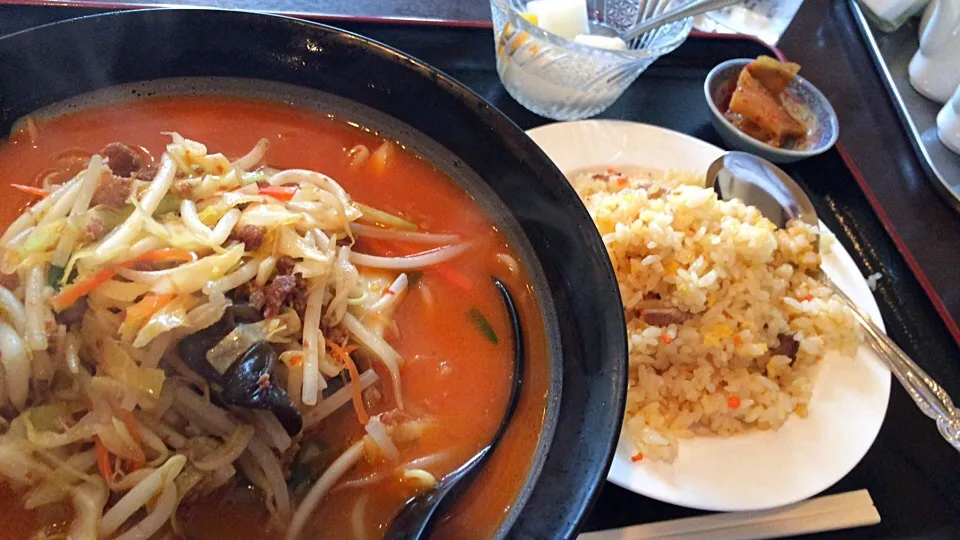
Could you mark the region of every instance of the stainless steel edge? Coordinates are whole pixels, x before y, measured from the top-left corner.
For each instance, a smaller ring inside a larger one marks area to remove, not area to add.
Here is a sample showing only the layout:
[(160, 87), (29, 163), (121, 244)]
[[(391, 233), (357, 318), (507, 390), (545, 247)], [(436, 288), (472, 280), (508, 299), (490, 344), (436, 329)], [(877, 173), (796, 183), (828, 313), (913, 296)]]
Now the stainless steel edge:
[[(856, 0), (847, 0), (862, 36), (887, 89), (897, 113), (904, 125), (914, 148), (918, 155), (929, 180), (937, 188), (937, 192), (954, 208), (960, 212), (960, 157), (943, 147), (936, 135), (935, 121), (932, 128), (921, 130), (918, 126), (910, 107), (904, 97), (895, 77), (887, 63), (865, 15)], [(934, 158), (931, 151), (936, 152), (938, 157)], [(933, 107), (933, 103), (924, 103), (929, 107)], [(916, 92), (911, 88), (906, 89), (910, 92)], [(916, 94), (920, 100), (926, 99)]]

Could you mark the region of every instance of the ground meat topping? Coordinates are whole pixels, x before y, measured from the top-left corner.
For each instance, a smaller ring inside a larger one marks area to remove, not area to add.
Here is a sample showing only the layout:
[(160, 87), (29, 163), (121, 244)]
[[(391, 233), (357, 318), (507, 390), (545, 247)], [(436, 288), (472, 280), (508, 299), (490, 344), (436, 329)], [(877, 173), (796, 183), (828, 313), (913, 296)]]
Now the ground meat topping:
[(651, 200), (659, 199), (668, 193), (665, 189), (660, 186), (652, 186), (646, 190), (648, 199)]
[(653, 326), (667, 326), (670, 324), (680, 324), (689, 318), (689, 314), (683, 312), (676, 308), (651, 308), (642, 310), (640, 316), (646, 324)]
[(158, 171), (158, 165), (154, 161), (141, 166), (139, 169), (134, 172), (132, 176), (135, 180), (146, 181), (148, 182), (153, 180)]
[(308, 283), (299, 272), (293, 273), (295, 262), (291, 257), (283, 256), (278, 261), (273, 279), (263, 287), (259, 287), (254, 282), (249, 282), (233, 290), (231, 296), (235, 303), (245, 302), (255, 309), (263, 312), (264, 317), (273, 317), (278, 315), (283, 306), (290, 306), (302, 319), (305, 315)]
[(20, 283), (19, 276), (14, 273), (12, 274), (0, 274), (0, 285), (6, 288), (11, 291), (19, 287)]
[(296, 289), (297, 283), (296, 277), (292, 275), (278, 275), (264, 288), (265, 302), (264, 313), (265, 317), (270, 317), (278, 315), (281, 307), (286, 300), (288, 295)]
[(266, 303), (266, 296), (262, 288), (254, 287), (249, 293), (248, 299), (248, 303), (253, 307), (259, 311), (263, 309)]
[(770, 351), (771, 355), (781, 355), (789, 357), (793, 361), (795, 360), (799, 349), (799, 342), (795, 340), (791, 334), (782, 333), (777, 335), (778, 342)]
[(299, 272), (294, 273), (296, 261), (288, 256), (280, 256), (275, 268), (276, 274), (272, 281), (263, 288), (264, 299), (264, 316), (268, 317), (278, 315), (281, 306), (288, 305), (297, 312), (302, 319), (306, 311), (307, 282)]
[(299, 316), (302, 320), (305, 314), (307, 302), (307, 282), (299, 272), (293, 275), (296, 279), (296, 287), (291, 293), (288, 298), (288, 302), (290, 306)]
[(114, 174), (121, 177), (131, 177), (141, 166), (141, 159), (139, 154), (130, 147), (122, 143), (116, 142), (107, 145), (99, 152), (104, 158), (105, 162)]
[(105, 172), (101, 177), (98, 187), (92, 198), (91, 206), (102, 205), (114, 208), (120, 208), (125, 204), (132, 191), (132, 179), (118, 176), (109, 172)]
[(262, 244), (266, 234), (266, 228), (253, 225), (245, 225), (239, 228), (233, 230), (233, 238), (243, 243), (245, 247), (245, 251), (251, 252), (259, 248)]
[(183, 179), (185, 180), (180, 180), (174, 181), (169, 191), (181, 199), (191, 199), (195, 185), (195, 183), (189, 180)]
[(324, 327), (322, 324), (321, 328), (326, 339), (342, 346), (345, 346), (349, 339), (349, 334), (339, 326), (329, 327)]
[(292, 275), (295, 267), (296, 261), (292, 258), (288, 256), (284, 255), (279, 258), (276, 265), (276, 273), (279, 275)]
[(83, 238), (84, 242), (88, 244), (97, 241), (105, 235), (107, 231), (105, 224), (98, 218), (94, 217), (89, 220), (84, 230)]

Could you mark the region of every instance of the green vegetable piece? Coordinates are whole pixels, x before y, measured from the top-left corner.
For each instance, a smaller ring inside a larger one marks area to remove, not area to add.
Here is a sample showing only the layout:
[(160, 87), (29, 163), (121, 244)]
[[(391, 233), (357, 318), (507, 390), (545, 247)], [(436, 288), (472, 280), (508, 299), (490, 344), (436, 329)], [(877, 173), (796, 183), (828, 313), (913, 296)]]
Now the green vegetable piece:
[(490, 342), (496, 346), (499, 342), (498, 336), (489, 322), (483, 314), (476, 308), (472, 308), (469, 313), (469, 317), (471, 321), (481, 334)]
[(56, 290), (59, 290), (61, 287), (61, 283), (63, 279), (65, 271), (64, 267), (57, 266), (55, 265), (51, 265), (48, 274), (48, 284)]
[(37, 431), (47, 431), (57, 433), (61, 433), (64, 431), (62, 418), (66, 416), (66, 412), (64, 407), (59, 405), (42, 405), (28, 409), (30, 422)]
[(241, 175), (240, 182), (240, 186), (245, 186), (262, 181), (267, 180), (267, 175), (260, 171), (255, 171), (253, 172), (245, 172)]
[(158, 205), (157, 210), (153, 213), (156, 215), (160, 215), (176, 211), (180, 208), (181, 199), (172, 193), (168, 192), (163, 197)]
[(363, 213), (361, 220), (378, 224), (391, 228), (408, 231), (415, 231), (418, 229), (417, 225), (400, 217), (396, 216), (375, 208), (355, 202), (353, 205)]
[(55, 247), (66, 224), (66, 219), (61, 219), (53, 222), (49, 223), (42, 227), (33, 231), (27, 238), (19, 249), (23, 256), (44, 251)]

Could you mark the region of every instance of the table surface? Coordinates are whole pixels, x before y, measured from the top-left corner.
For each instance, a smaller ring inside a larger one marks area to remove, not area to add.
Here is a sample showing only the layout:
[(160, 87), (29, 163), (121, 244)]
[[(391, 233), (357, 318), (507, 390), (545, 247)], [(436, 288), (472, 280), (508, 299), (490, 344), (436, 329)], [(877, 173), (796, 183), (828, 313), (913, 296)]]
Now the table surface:
[[(842, 127), (839, 141), (850, 164), (863, 178), (867, 196), (897, 247), (909, 263), (954, 337), (960, 341), (960, 332), (953, 320), (960, 320), (960, 288), (953, 286), (954, 269), (960, 267), (960, 252), (952, 235), (960, 232), (960, 216), (934, 192), (895, 112), (852, 19), (846, 0), (807, 0), (778, 45), (788, 58), (803, 64), (803, 73), (833, 102)], [(881, 451), (872, 450), (861, 464), (833, 489), (868, 488), (877, 500), (884, 523), (877, 528), (828, 534), (822, 537), (960, 538), (960, 478), (942, 478), (937, 459), (960, 459), (955, 453), (926, 448), (881, 432)], [(449, 22), (481, 27), (489, 22), (489, 3), (477, 0), (428, 0), (415, 2), (383, 0), (328, 0), (322, 3), (306, 0), (190, 0), (195, 5), (283, 12), (290, 14), (318, 14), (339, 19), (348, 17), (411, 19), (429, 23)], [(660, 520), (689, 515), (691, 511), (653, 502), (608, 484), (587, 524), (590, 529), (617, 522), (615, 515), (658, 513)], [(0, 35), (42, 24), (92, 12), (88, 9), (11, 6), (0, 5)], [(932, 366), (920, 360), (935, 378), (949, 382), (947, 390), (959, 395), (960, 365), (956, 359), (938, 359)], [(914, 411), (905, 393), (897, 387), (892, 395), (889, 415), (914, 415), (919, 423), (927, 420)], [(73, 3), (90, 8), (108, 8), (116, 3), (84, 0)], [(138, 5), (171, 4), (162, 0), (135, 0)], [(63, 5), (61, 0), (40, 0), (47, 3)]]
[(172, 5), (181, 5), (246, 10), (309, 16), (321, 15), (325, 18), (366, 18), (412, 20), (424, 22), (460, 22), (488, 24), (490, 19), (489, 0), (277, 0), (18, 0), (0, 0), (0, 4), (44, 4), (54, 6), (68, 5), (93, 8), (128, 7), (168, 7)]

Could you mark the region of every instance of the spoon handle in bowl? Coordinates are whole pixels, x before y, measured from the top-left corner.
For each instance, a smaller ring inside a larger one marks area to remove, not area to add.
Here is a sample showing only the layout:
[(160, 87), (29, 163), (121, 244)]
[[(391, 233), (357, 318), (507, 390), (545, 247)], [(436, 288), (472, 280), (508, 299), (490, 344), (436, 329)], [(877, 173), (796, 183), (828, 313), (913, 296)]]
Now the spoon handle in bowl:
[(888, 366), (923, 413), (937, 422), (938, 429), (943, 437), (956, 449), (960, 452), (960, 409), (954, 406), (953, 401), (944, 389), (906, 354), (874, 323), (869, 315), (846, 295), (831, 279), (825, 278), (826, 283), (838, 297), (842, 298), (865, 330), (873, 348)]

